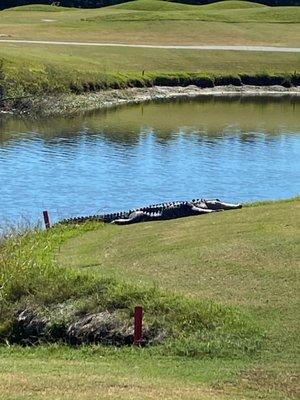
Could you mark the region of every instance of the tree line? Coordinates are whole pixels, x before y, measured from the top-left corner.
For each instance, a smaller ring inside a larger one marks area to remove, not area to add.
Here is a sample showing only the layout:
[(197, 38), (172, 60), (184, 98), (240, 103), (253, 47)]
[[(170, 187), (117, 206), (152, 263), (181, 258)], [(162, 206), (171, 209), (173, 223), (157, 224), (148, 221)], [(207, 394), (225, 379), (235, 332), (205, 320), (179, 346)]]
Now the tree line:
[[(0, 0), (0, 9), (32, 4), (44, 4), (48, 5), (53, 4), (58, 4), (65, 7), (90, 8), (96, 8), (113, 5), (126, 2), (130, 0), (58, 0), (60, 1), (52, 0)], [(247, 0), (258, 3), (271, 6), (300, 6), (300, 0)], [(173, 0), (173, 1), (182, 3), (191, 4), (207, 4), (222, 0)]]

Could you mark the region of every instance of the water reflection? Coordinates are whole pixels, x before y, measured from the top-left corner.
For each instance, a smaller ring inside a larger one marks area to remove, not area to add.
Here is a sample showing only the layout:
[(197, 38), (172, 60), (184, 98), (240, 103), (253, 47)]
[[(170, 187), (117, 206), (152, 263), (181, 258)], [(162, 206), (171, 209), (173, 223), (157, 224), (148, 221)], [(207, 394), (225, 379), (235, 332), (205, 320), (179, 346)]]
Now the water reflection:
[(50, 209), (54, 218), (72, 215), (124, 209), (156, 202), (205, 196), (210, 197), (220, 197), (225, 200), (240, 201), (288, 197), (299, 193), (300, 171), (299, 153), (300, 147), (300, 134), (299, 99), (289, 97), (282, 99), (247, 99), (241, 98), (226, 99), (218, 98), (152, 103), (137, 105), (70, 118), (62, 118), (39, 120), (5, 117), (0, 118), (0, 222), (5, 218), (11, 219), (24, 215), (35, 220), (44, 208)]

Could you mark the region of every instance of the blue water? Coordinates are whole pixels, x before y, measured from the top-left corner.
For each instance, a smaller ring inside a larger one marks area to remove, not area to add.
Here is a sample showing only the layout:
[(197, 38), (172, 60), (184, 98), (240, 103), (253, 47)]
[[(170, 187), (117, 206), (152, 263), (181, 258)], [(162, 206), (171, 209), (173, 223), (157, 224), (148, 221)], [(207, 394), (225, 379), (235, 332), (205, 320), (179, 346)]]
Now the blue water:
[(291, 99), (273, 100), (221, 100), (208, 99), (182, 102), (156, 103), (137, 105), (70, 119), (33, 120), (2, 117), (0, 128), (0, 225), (9, 221), (27, 220), (33, 222), (40, 218), (42, 210), (48, 209), (53, 220), (70, 216), (122, 210), (169, 200), (191, 199), (197, 197), (217, 197), (229, 202), (245, 202), (258, 200), (287, 198), (300, 193), (300, 102)]

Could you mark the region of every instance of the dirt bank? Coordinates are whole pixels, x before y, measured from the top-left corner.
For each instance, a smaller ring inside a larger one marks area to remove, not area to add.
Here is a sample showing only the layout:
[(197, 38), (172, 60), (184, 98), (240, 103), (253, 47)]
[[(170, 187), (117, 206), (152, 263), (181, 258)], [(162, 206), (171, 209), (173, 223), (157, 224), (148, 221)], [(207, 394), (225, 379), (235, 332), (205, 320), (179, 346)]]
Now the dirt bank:
[(281, 86), (252, 86), (248, 85), (238, 86), (229, 85), (227, 86), (217, 86), (210, 88), (200, 88), (195, 86), (177, 87), (158, 86), (143, 88), (135, 88), (119, 89), (96, 92), (79, 95), (72, 94), (67, 95), (38, 97), (32, 98), (25, 98), (13, 101), (9, 100), (2, 105), (1, 113), (41, 115), (45, 116), (56, 115), (69, 115), (89, 111), (114, 107), (125, 104), (129, 104), (145, 102), (153, 100), (165, 100), (179, 98), (191, 98), (205, 96), (268, 96), (272, 97), (285, 96), (300, 97), (300, 86), (288, 88)]

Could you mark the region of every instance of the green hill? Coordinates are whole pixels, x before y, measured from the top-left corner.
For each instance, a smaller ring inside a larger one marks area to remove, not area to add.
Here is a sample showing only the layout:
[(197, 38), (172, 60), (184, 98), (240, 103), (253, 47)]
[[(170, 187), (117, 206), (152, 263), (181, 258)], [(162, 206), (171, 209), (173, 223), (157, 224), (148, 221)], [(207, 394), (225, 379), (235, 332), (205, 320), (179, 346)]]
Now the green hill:
[(31, 4), (33, 5), (28, 5), (13, 7), (8, 10), (11, 11), (19, 11), (21, 12), (26, 11), (30, 12), (34, 11), (41, 12), (55, 12), (72, 11), (76, 10), (75, 8), (71, 8), (58, 6), (41, 4)]
[(116, 9), (138, 10), (147, 11), (183, 11), (216, 10), (239, 9), (258, 8), (262, 8), (266, 6), (256, 3), (252, 3), (248, 1), (238, 0), (231, 0), (223, 1), (216, 3), (205, 5), (192, 5), (161, 0), (134, 0), (114, 6), (112, 6)]
[[(125, 3), (127, 0), (60, 0), (60, 5), (64, 7), (86, 8), (98, 8), (105, 7), (120, 3)], [(258, 0), (254, 1), (250, 0), (246, 1), (247, 0), (223, 0), (222, 3), (236, 3), (241, 2), (250, 3), (254, 3), (254, 8), (256, 5), (256, 3), (261, 4), (272, 6), (300, 6), (300, 0)], [(50, 0), (5, 0), (0, 3), (0, 9), (10, 8), (19, 6), (35, 4), (40, 2), (44, 4), (51, 5), (52, 1)], [(172, 0), (176, 3), (203, 5), (212, 4), (216, 4), (220, 2), (220, 0)], [(228, 4), (227, 8), (236, 8), (236, 5), (239, 6), (238, 4)], [(250, 5), (247, 6), (251, 7)]]
[(115, 9), (133, 10), (150, 11), (187, 11), (195, 9), (198, 9), (198, 6), (190, 5), (179, 3), (175, 3), (167, 1), (161, 0), (134, 0), (114, 6), (111, 6)]
[(206, 9), (216, 10), (237, 9), (255, 8), (259, 8), (266, 7), (265, 5), (253, 2), (240, 0), (228, 0), (226, 1), (221, 1), (219, 2), (206, 5), (202, 5), (201, 8)]

